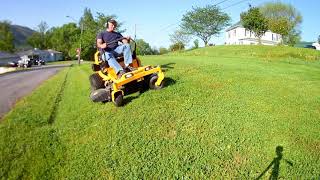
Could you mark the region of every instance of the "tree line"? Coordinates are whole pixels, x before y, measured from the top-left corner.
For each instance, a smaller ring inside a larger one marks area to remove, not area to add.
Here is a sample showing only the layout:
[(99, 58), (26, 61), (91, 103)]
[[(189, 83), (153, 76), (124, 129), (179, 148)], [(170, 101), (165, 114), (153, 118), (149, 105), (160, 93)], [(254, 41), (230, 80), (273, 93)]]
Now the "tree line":
[[(300, 26), (302, 22), (302, 16), (298, 10), (290, 4), (286, 4), (281, 2), (268, 2), (258, 7), (250, 7), (248, 11), (240, 13), (240, 23), (247, 29), (255, 34), (261, 44), (261, 37), (269, 30), (282, 36), (281, 44), (293, 46), (301, 40), (300, 34), (301, 34)], [(211, 38), (220, 34), (223, 29), (230, 25), (230, 16), (215, 5), (208, 5), (204, 7), (195, 7), (190, 11), (183, 15), (180, 26), (180, 28), (170, 35), (173, 49), (176, 50), (183, 50), (190, 40), (192, 36), (202, 40), (205, 46), (208, 46)], [(194, 42), (194, 48), (196, 48), (198, 41)]]
[[(46, 22), (41, 22), (38, 26), (35, 33), (30, 36), (27, 41), (32, 47), (42, 49), (53, 49), (62, 52), (66, 58), (76, 57), (76, 49), (81, 45), (81, 55), (83, 59), (91, 59), (96, 50), (95, 41), (97, 33), (105, 30), (105, 24), (109, 18), (117, 19), (117, 15), (106, 15), (97, 11), (95, 18), (89, 8), (85, 8), (82, 16), (78, 22), (73, 22), (65, 24), (60, 27), (55, 27), (49, 28)], [(153, 48), (146, 42), (142, 39), (137, 39), (137, 54), (145, 55), (152, 54), (163, 54), (171, 51), (184, 50), (192, 38), (196, 38), (193, 42), (192, 49), (199, 47), (199, 39), (203, 41), (204, 45), (208, 46), (212, 37), (219, 35), (223, 29), (230, 25), (231, 18), (227, 13), (222, 11), (218, 6), (212, 5), (208, 5), (204, 7), (194, 7), (183, 15), (179, 29), (170, 34), (170, 38), (171, 44), (169, 48), (161, 47), (159, 49)], [(300, 39), (301, 30), (299, 29), (302, 22), (302, 15), (292, 5), (279, 2), (266, 3), (259, 7), (250, 7), (248, 11), (240, 13), (241, 22), (244, 27), (253, 32), (260, 40), (262, 36), (268, 29), (276, 33), (282, 35), (282, 44), (292, 45), (296, 44)], [(13, 36), (10, 30), (10, 22), (6, 21), (0, 21), (0, 50), (10, 52), (14, 52)], [(122, 27), (123, 23), (118, 23), (118, 29), (121, 33), (125, 31)]]
[[(96, 50), (96, 35), (100, 32), (105, 31), (105, 23), (110, 19), (117, 19), (117, 15), (106, 15), (97, 11), (95, 18), (89, 8), (85, 8), (82, 16), (78, 22), (71, 22), (63, 25), (59, 27), (55, 27), (49, 28), (48, 24), (43, 21), (36, 27), (36, 31), (27, 39), (27, 43), (34, 48), (43, 49), (53, 49), (59, 51), (63, 53), (66, 59), (70, 59), (76, 57), (76, 49), (80, 47), (81, 43), (81, 57), (84, 59), (91, 59)], [(10, 30), (10, 21), (0, 21), (0, 51), (13, 52), (17, 51), (14, 46), (14, 38), (12, 33)], [(155, 48), (151, 48), (149, 44), (142, 39), (136, 39), (137, 47), (137, 53), (142, 55), (157, 54), (164, 53), (162, 49), (158, 50)], [(123, 22), (119, 22), (117, 27), (118, 32), (122, 33), (126, 30), (122, 28)]]

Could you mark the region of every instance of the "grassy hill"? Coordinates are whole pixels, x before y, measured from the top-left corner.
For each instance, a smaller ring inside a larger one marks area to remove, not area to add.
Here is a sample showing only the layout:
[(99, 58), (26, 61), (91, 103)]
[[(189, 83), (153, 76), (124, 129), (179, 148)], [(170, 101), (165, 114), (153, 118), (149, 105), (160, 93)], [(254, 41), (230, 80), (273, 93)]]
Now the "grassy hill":
[(256, 178), (315, 179), (319, 178), (320, 160), (320, 59), (320, 53), (307, 49), (295, 49), (283, 47), (248, 46), (223, 46), (204, 48), (192, 51), (159, 56), (148, 56), (142, 57), (143, 64), (160, 64), (165, 71), (166, 87), (159, 91), (148, 91), (127, 96), (125, 106), (117, 109), (112, 103), (92, 103), (89, 98), (90, 89), (88, 79), (92, 71), (87, 64), (66, 69), (44, 83), (34, 93), (18, 102), (15, 109), (5, 116), (0, 126), (0, 177), (5, 179), (12, 178), (63, 179), (114, 178), (147, 179), (166, 178), (173, 179), (184, 178), (205, 179), (228, 178), (251, 179)]

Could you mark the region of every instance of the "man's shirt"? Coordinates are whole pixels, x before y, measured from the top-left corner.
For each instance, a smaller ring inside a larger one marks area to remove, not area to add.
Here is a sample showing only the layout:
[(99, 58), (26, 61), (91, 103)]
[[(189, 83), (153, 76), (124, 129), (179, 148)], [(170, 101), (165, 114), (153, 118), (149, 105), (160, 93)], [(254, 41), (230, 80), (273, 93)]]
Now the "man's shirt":
[(108, 52), (111, 51), (113, 51), (118, 45), (118, 41), (116, 41), (114, 40), (118, 40), (123, 37), (120, 33), (112, 31), (112, 32), (105, 31), (103, 32), (102, 32), (97, 35), (97, 39), (102, 39), (103, 43), (108, 43), (113, 41), (115, 41), (114, 42), (108, 45), (107, 46), (104, 50)]

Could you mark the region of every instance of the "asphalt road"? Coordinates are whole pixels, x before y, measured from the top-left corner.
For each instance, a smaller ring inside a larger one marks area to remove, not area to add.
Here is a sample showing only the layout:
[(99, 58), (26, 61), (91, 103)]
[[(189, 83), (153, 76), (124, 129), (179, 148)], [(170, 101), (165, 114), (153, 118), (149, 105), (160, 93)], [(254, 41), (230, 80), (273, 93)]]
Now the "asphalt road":
[(19, 99), (29, 94), (44, 81), (54, 75), (66, 66), (59, 66), (48, 68), (44, 68), (28, 71), (24, 71), (0, 75), (0, 121), (3, 116), (12, 108)]

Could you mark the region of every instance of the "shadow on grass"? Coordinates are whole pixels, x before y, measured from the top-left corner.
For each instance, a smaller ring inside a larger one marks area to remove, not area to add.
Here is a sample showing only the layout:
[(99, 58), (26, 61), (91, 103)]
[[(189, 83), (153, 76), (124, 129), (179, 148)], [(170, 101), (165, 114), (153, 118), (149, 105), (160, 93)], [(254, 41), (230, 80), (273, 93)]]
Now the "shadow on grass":
[(174, 85), (176, 82), (177, 81), (169, 77), (165, 77), (163, 81), (164, 81), (164, 88)]
[(165, 72), (169, 70), (170, 69), (174, 69), (173, 65), (177, 64), (175, 63), (166, 63), (168, 64), (164, 64), (160, 66), (163, 71)]
[[(264, 171), (259, 175), (260, 176), (255, 179), (261, 179), (264, 174), (272, 167), (272, 171), (270, 176), (269, 179), (278, 179), (280, 166), (281, 161), (283, 157), (283, 147), (281, 146), (277, 146), (276, 149), (276, 155), (277, 155)], [(285, 162), (291, 166), (293, 166), (293, 163), (290, 161), (286, 159), (283, 159)]]
[[(125, 90), (125, 95), (130, 95), (134, 93), (139, 92), (139, 94), (135, 96), (133, 96), (125, 97), (123, 101), (123, 106), (124, 106), (131, 102), (135, 99), (139, 98), (139, 96), (145, 92), (150, 90), (147, 86), (149, 85), (143, 84), (136, 84), (128, 87), (130, 87)], [(177, 81), (173, 79), (168, 77), (165, 77), (163, 81), (164, 81), (164, 88), (174, 85), (176, 82)]]

